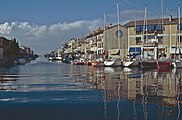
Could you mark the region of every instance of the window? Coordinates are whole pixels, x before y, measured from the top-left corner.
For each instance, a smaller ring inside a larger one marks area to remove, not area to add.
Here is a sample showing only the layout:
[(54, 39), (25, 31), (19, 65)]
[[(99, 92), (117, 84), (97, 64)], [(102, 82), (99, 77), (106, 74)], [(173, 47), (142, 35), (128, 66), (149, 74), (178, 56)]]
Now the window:
[[(148, 26), (137, 25), (135, 29), (137, 31), (135, 32), (140, 32), (144, 30), (152, 31), (156, 31), (154, 30), (159, 31), (160, 31), (164, 30), (164, 26), (162, 30), (162, 25), (146, 25)], [(182, 29), (182, 24), (180, 28)]]
[(148, 25), (147, 28), (147, 30), (152, 31), (156, 30), (155, 29), (155, 25)]
[(118, 37), (122, 37), (123, 35), (123, 34), (122, 30), (117, 30), (115, 33), (116, 36)]
[(159, 43), (161, 43), (162, 45), (163, 41), (163, 36), (157, 36), (158, 42)]
[(155, 28), (155, 30), (160, 31), (162, 31), (162, 25), (156, 25)]
[(141, 37), (136, 37), (136, 44), (141, 44), (142, 42)]
[(135, 30), (136, 32), (140, 32), (141, 30), (141, 26), (136, 26)]
[(180, 30), (182, 30), (182, 24), (178, 25), (177, 26), (178, 31), (180, 26)]

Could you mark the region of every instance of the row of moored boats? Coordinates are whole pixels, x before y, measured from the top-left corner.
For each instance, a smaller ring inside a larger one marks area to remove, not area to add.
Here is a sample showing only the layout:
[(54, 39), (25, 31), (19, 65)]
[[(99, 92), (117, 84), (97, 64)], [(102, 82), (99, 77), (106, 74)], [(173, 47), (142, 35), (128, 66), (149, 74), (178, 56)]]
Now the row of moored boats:
[(99, 59), (94, 61), (81, 59), (79, 59), (72, 61), (71, 64), (76, 65), (92, 65), (94, 67), (99, 67), (103, 66), (108, 67), (140, 67), (144, 69), (169, 69), (174, 67), (177, 68), (182, 68), (182, 62), (181, 60), (177, 60), (161, 59), (156, 60), (154, 59), (129, 59), (125, 60), (119, 59), (107, 60)]

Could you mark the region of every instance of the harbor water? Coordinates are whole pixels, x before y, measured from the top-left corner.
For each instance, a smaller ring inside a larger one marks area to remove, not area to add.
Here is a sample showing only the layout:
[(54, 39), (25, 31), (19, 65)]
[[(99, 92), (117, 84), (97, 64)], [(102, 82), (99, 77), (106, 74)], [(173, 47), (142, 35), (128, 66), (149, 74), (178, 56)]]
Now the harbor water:
[(182, 120), (182, 69), (158, 70), (147, 70), (143, 71), (138, 68), (104, 67), (95, 68), (91, 66), (81, 65), (74, 65), (57, 62), (52, 62), (42, 58), (38, 58), (37, 60), (25, 65), (18, 65), (7, 68), (0, 68), (0, 119), (3, 120), (155, 120)]

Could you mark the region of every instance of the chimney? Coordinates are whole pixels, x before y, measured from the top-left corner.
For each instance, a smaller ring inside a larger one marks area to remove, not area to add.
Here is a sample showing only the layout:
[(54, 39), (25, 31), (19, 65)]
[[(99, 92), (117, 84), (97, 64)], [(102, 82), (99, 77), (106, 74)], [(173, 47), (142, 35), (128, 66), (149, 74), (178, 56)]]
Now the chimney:
[(173, 21), (172, 20), (172, 15), (169, 15), (169, 22)]

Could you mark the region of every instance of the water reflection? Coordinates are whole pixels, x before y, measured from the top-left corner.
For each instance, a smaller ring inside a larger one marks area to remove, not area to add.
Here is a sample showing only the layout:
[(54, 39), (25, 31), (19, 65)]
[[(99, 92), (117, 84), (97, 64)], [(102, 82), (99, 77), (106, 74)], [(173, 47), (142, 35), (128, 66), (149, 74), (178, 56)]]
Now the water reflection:
[[(182, 92), (182, 84), (181, 80), (182, 76), (182, 69), (173, 69), (172, 71), (156, 70), (146, 71), (142, 71), (137, 68), (96, 68), (92, 70), (92, 75), (89, 75), (85, 78), (89, 79), (90, 87), (92, 89), (104, 90), (103, 98), (104, 100), (104, 107), (105, 117), (108, 116), (108, 109), (109, 103), (113, 103), (113, 101), (116, 101), (117, 116), (118, 120), (122, 115), (123, 112), (122, 105), (120, 105), (120, 102), (126, 100), (132, 101), (133, 105), (131, 109), (133, 112), (133, 119), (137, 120), (138, 119), (142, 119), (146, 120), (155, 118), (152, 116), (155, 110), (157, 116), (154, 116), (158, 119), (182, 119), (181, 114)], [(130, 118), (131, 120), (131, 115)]]
[[(19, 70), (18, 67), (13, 67), (15, 68), (0, 68), (0, 91), (12, 91), (17, 89), (14, 87), (14, 84), (17, 80), (19, 76), (18, 73)], [(10, 73), (12, 74), (9, 74)]]
[[(83, 73), (84, 71), (83, 66), (77, 67), (73, 67), (69, 65), (61, 63), (38, 62), (34, 63), (28, 64), (24, 66), (14, 66), (10, 68), (0, 68), (0, 91), (14, 91), (14, 90), (23, 92), (40, 91), (46, 91), (55, 90), (57, 91), (64, 90), (83, 89), (83, 86), (81, 82), (83, 82), (85, 77)], [(85, 82), (84, 87), (87, 85)]]
[[(56, 108), (60, 119), (74, 119), (76, 115), (79, 120), (86, 119), (103, 120), (101, 119), (110, 120), (149, 120), (153, 119), (160, 120), (182, 119), (181, 109), (182, 97), (182, 84), (181, 80), (182, 76), (182, 69), (162, 70), (157, 70), (143, 71), (138, 68), (102, 67), (98, 68), (94, 68), (90, 66), (75, 66), (68, 64), (59, 63), (53, 62), (55, 63), (37, 61), (37, 62), (28, 64), (24, 66), (15, 66), (11, 68), (0, 69), (0, 111), (3, 112), (4, 110), (2, 106), (5, 105), (19, 104), (23, 106), (23, 103), (28, 103), (32, 106), (30, 103), (36, 103), (35, 108), (40, 105), (44, 107), (51, 104), (51, 110), (45, 109), (51, 113), (43, 113), (49, 116), (54, 116), (52, 111), (56, 111), (52, 108)], [(85, 113), (83, 118), (79, 117), (80, 113)], [(36, 109), (32, 109), (32, 111), (26, 115), (28, 115)], [(39, 113), (43, 110), (39, 108)], [(7, 109), (7, 113), (11, 109)], [(93, 115), (94, 112), (97, 115)]]

